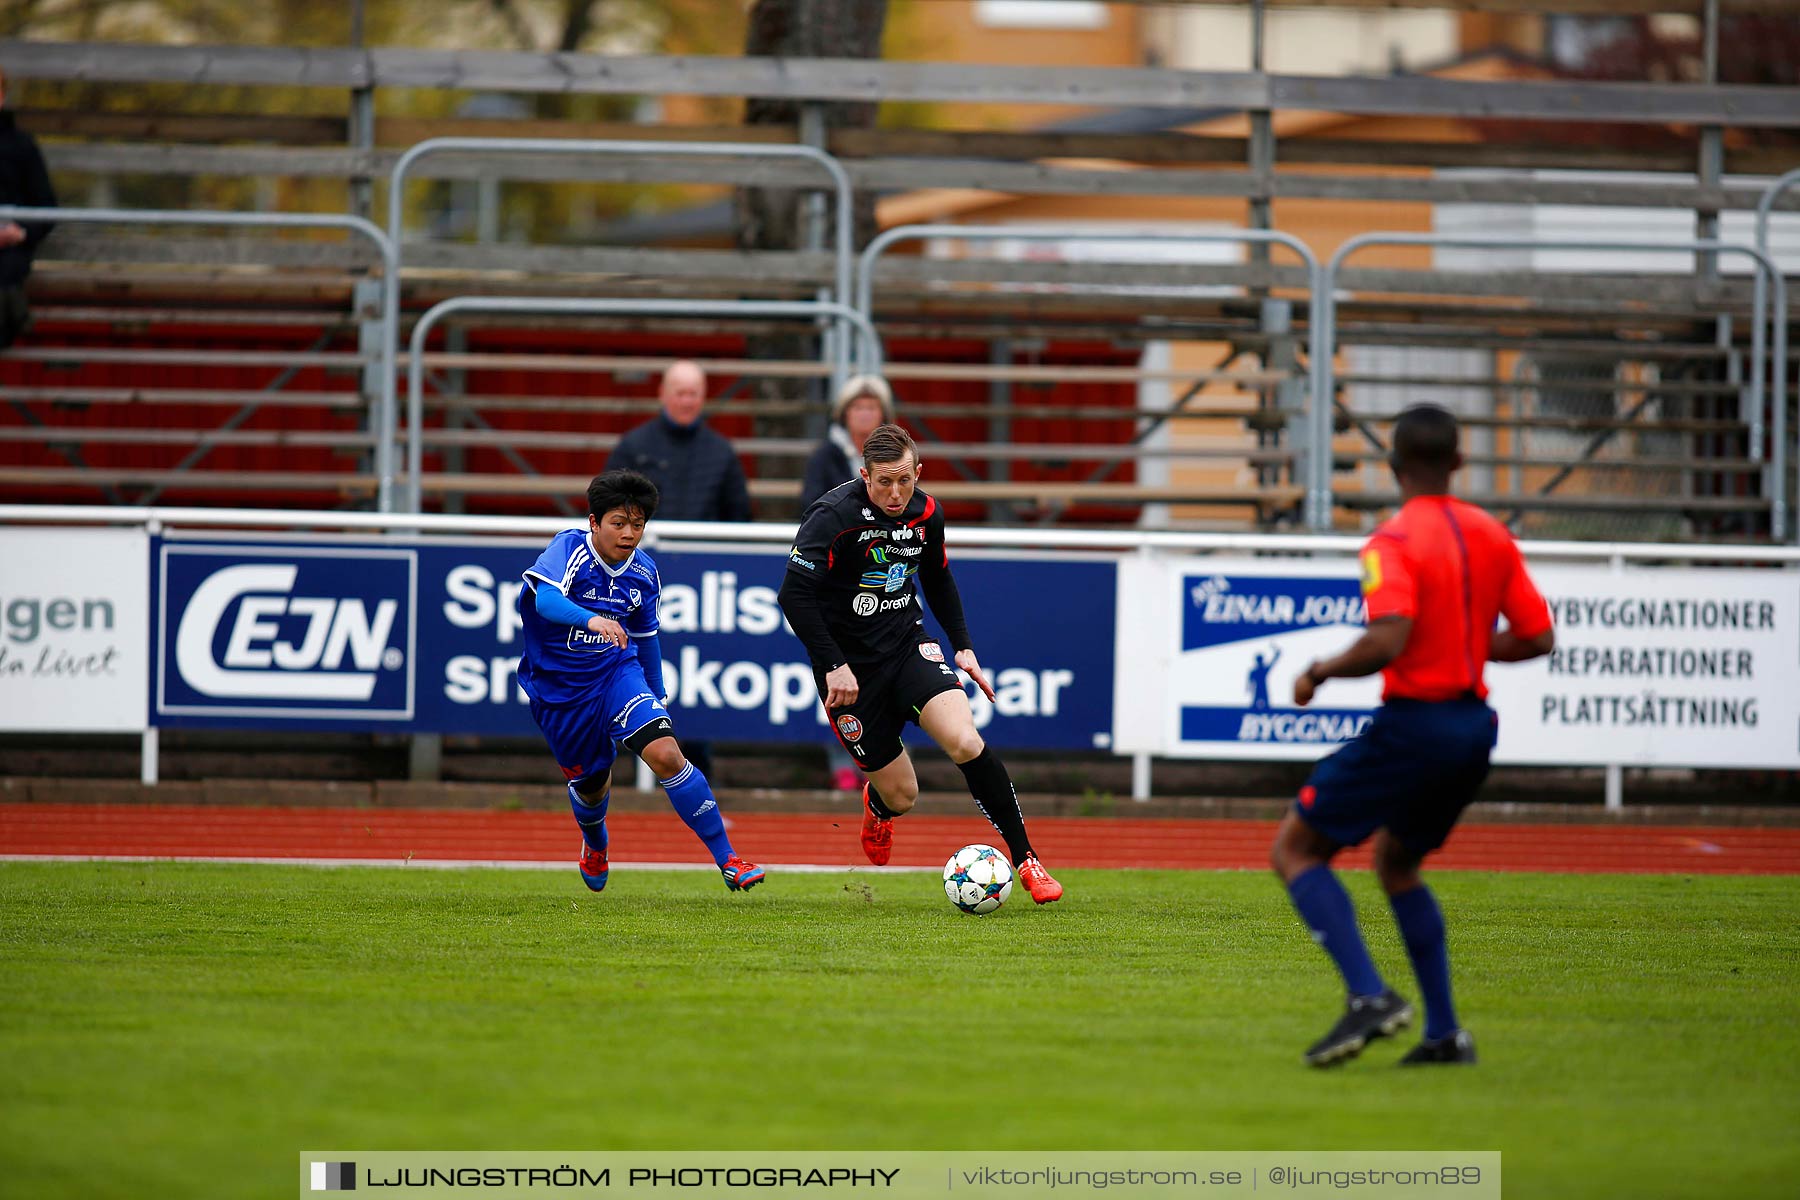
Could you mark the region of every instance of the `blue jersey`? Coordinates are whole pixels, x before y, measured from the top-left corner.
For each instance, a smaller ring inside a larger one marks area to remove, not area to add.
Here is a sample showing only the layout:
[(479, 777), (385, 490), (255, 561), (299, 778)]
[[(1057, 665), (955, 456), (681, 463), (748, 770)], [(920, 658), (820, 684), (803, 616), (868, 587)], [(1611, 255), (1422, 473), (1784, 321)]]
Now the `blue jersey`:
[(641, 547), (617, 567), (605, 563), (593, 549), (586, 530), (572, 529), (559, 533), (522, 577), (526, 580), (517, 605), (522, 624), (524, 648), (518, 670), (518, 682), (529, 697), (543, 704), (566, 704), (580, 700), (607, 686), (621, 667), (639, 665), (634, 649), (621, 650), (591, 631), (548, 621), (536, 611), (536, 587), (550, 586), (587, 611), (616, 620), (633, 639), (657, 634), (660, 577), (652, 559)]

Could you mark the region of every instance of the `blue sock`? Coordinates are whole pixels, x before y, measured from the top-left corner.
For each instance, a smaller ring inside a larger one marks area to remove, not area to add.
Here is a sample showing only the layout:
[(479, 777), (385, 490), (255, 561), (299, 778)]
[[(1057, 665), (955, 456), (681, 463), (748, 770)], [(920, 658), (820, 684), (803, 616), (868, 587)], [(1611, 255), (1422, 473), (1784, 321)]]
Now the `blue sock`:
[(659, 781), (678, 815), (706, 845), (716, 864), (723, 865), (733, 852), (720, 811), (706, 778), (693, 764), (689, 763), (673, 778)]
[(604, 791), (596, 803), (587, 803), (571, 783), (568, 789), (572, 811), (581, 830), (586, 845), (604, 854), (608, 847), (608, 834), (605, 823), (611, 790)]
[(1287, 885), (1294, 907), (1311, 931), (1315, 941), (1332, 957), (1344, 979), (1349, 993), (1354, 996), (1369, 996), (1383, 993), (1385, 986), (1370, 957), (1357, 925), (1355, 910), (1348, 894), (1329, 866), (1321, 864), (1305, 870)]
[(1445, 924), (1439, 907), (1429, 887), (1422, 884), (1416, 888), (1390, 897), (1390, 903), (1420, 987), (1426, 1010), (1424, 1038), (1435, 1041), (1454, 1034), (1459, 1027), (1453, 1006)]

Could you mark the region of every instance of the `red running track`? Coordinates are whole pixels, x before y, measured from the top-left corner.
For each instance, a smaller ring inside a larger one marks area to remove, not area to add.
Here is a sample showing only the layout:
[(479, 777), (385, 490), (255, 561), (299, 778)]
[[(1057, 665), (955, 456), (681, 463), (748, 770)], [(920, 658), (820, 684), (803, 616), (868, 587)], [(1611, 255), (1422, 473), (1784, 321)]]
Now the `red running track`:
[[(270, 858), (456, 862), (573, 862), (580, 844), (572, 819), (563, 813), (77, 804), (0, 804), (0, 855), (183, 858)], [(1473, 824), (1461, 826), (1432, 864), (1443, 869), (1619, 873), (1800, 874), (1800, 828)], [(1214, 869), (1264, 869), (1273, 821), (1082, 818), (1041, 818), (1031, 821), (1034, 844), (1051, 867)], [(746, 858), (769, 865), (864, 866), (854, 816), (748, 813), (728, 818), (734, 845)], [(614, 859), (621, 862), (703, 864), (705, 856), (691, 833), (671, 813), (617, 812), (609, 819)], [(917, 816), (899, 823), (893, 866), (938, 868), (962, 844), (997, 841), (993, 828), (978, 817)], [(1367, 849), (1347, 853), (1343, 866), (1367, 865)]]

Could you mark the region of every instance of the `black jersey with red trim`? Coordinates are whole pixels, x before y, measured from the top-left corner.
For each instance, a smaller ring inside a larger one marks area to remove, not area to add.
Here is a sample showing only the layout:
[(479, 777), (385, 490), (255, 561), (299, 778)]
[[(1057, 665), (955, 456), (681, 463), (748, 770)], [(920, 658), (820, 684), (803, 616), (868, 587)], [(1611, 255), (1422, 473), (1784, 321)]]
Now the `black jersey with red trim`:
[(911, 650), (920, 641), (923, 614), (919, 587), (956, 651), (970, 646), (959, 597), (949, 571), (942, 506), (921, 490), (894, 519), (870, 502), (864, 482), (857, 478), (826, 492), (806, 510), (789, 557), (782, 606), (817, 666), (828, 670), (844, 662), (871, 664)]

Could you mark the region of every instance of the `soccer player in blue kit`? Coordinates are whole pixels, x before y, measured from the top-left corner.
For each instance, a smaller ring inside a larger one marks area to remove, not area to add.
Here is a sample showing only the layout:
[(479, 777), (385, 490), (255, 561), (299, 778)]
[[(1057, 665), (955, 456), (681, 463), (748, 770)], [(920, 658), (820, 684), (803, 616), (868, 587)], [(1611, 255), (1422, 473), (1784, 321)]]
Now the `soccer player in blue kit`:
[(585, 884), (596, 893), (606, 888), (609, 872), (606, 820), (611, 769), (620, 744), (640, 757), (655, 774), (678, 815), (706, 846), (731, 891), (747, 890), (764, 880), (765, 871), (735, 854), (707, 779), (682, 755), (660, 698), (664, 693), (658, 633), (659, 575), (654, 562), (638, 545), (659, 501), (655, 484), (638, 473), (616, 469), (594, 477), (588, 488), (588, 529), (561, 531), (526, 572), (518, 604), (525, 644), (517, 674), (534, 716), (568, 782), (569, 800), (584, 841), (578, 866)]

